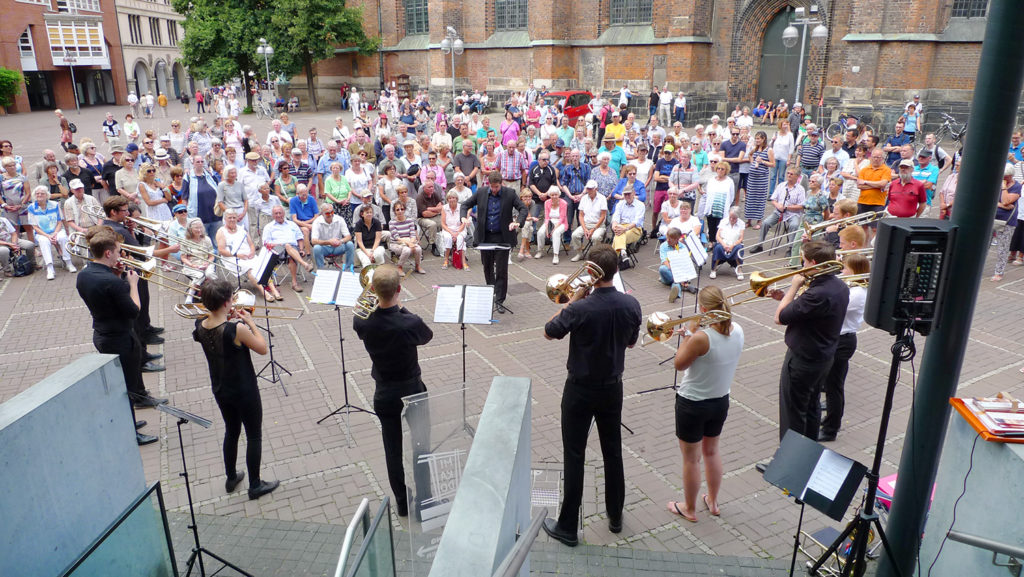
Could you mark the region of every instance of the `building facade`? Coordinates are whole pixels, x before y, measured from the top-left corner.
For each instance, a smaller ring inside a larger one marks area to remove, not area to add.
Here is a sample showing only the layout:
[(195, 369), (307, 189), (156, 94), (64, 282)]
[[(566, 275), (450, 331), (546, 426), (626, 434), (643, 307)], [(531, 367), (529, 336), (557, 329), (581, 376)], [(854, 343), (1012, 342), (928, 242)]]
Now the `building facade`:
[(171, 101), (180, 98), (182, 91), (194, 93), (194, 84), (181, 61), (181, 52), (178, 45), (185, 32), (181, 24), (185, 17), (174, 12), (168, 0), (113, 0), (117, 8), (117, 19), (123, 56), (123, 63), (128, 89), (141, 96), (151, 91), (154, 96), (164, 93)]
[(123, 63), (113, 0), (4, 0), (3, 16), (0, 20), (0, 65), (20, 72), (25, 80), (23, 88), (7, 111), (12, 113), (54, 108), (75, 109), (77, 99), (80, 106), (105, 105), (123, 102), (126, 92)]
[[(366, 34), (383, 37), (382, 53), (364, 57), (339, 47), (335, 57), (315, 65), (321, 102), (337, 102), (338, 87), (345, 82), (372, 91), (385, 82), (416, 89), (429, 88), (435, 100), (451, 93), (453, 75), (456, 91), (487, 90), (492, 100), (532, 83), (558, 89), (576, 88), (611, 93), (627, 84), (635, 96), (633, 107), (644, 112), (651, 86), (666, 86), (687, 93), (690, 123), (705, 121), (710, 114), (728, 112), (737, 104), (753, 106), (759, 98), (804, 102), (825, 120), (847, 111), (867, 117), (876, 124), (889, 125), (915, 92), (925, 104), (926, 123), (937, 122), (939, 111), (966, 114), (980, 57), (988, 0), (633, 0), (361, 0)], [(796, 27), (807, 41), (786, 47), (781, 35), (795, 16), (797, 7), (827, 27), (827, 36), (817, 43), (811, 40), (812, 25)], [(465, 53), (456, 56), (453, 73), (450, 57), (439, 48), (449, 25), (465, 42)], [(302, 97), (304, 81), (291, 84)]]

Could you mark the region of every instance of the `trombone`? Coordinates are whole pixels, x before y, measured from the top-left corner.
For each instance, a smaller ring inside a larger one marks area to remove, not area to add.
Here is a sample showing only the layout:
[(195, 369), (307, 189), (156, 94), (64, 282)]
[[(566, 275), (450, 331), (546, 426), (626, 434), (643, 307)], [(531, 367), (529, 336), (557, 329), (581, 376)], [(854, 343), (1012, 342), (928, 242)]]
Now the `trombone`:
[(550, 276), (546, 282), (546, 294), (551, 301), (557, 304), (563, 304), (569, 302), (578, 294), (587, 292), (604, 276), (604, 272), (598, 265), (591, 261), (585, 261), (577, 271), (569, 275), (559, 273)]
[[(711, 310), (705, 313), (672, 320), (667, 313), (655, 312), (649, 316), (646, 325), (646, 333), (641, 339), (641, 347), (656, 342), (664, 342), (672, 336), (675, 327), (695, 320), (701, 328), (731, 319), (731, 313), (721, 310)], [(650, 340), (646, 340), (649, 336)]]
[[(837, 250), (836, 255), (838, 260), (842, 260), (842, 257), (850, 255), (861, 255), (872, 260), (874, 253), (874, 247), (863, 248), (846, 250)], [(795, 257), (788, 256), (766, 259), (755, 262), (744, 261), (744, 266), (758, 266), (769, 263), (782, 262), (790, 261)], [(776, 267), (766, 268), (759, 270), (763, 274), (778, 270), (790, 269), (794, 268), (781, 265)]]
[[(177, 244), (182, 248), (193, 254), (200, 255), (204, 258), (211, 256), (219, 257), (215, 249), (211, 251), (199, 243), (171, 234), (167, 228), (168, 223), (144, 217), (130, 217), (126, 219), (139, 227), (139, 232), (154, 241), (172, 245)], [(107, 218), (101, 209), (97, 209), (91, 206), (85, 206), (81, 209), (88, 215), (101, 221)]]
[[(253, 318), (295, 320), (301, 317), (303, 312), (302, 308), (271, 306), (261, 307), (277, 311), (286, 311), (279, 314), (255, 314), (256, 302), (255, 294), (245, 288), (235, 292), (232, 298), (232, 307), (237, 310), (246, 310)], [(185, 304), (176, 304), (173, 309), (175, 313), (184, 318), (193, 320), (206, 318), (211, 313), (204, 305), (196, 303), (189, 303)]]
[(359, 279), (360, 283), (363, 288), (362, 293), (357, 297), (355, 306), (353, 308), (353, 314), (357, 317), (364, 320), (369, 318), (377, 309), (379, 305), (379, 300), (373, 289), (372, 282), (374, 271), (377, 265), (369, 265), (360, 270)]
[[(859, 225), (865, 225), (888, 215), (882, 212), (865, 212), (840, 219), (828, 220), (812, 225), (802, 222), (802, 231), (810, 238), (834, 225), (844, 226)], [(765, 247), (779, 238), (775, 237), (743, 247), (744, 260), (756, 258), (756, 253), (748, 252), (755, 247)], [(792, 241), (771, 247), (769, 252), (798, 244), (802, 239), (801, 235)], [(792, 234), (800, 233), (799, 229)]]
[[(129, 267), (135, 270), (139, 274), (140, 278), (159, 286), (187, 295), (190, 284), (160, 273), (158, 269), (160, 259), (151, 257), (147, 258), (144, 251), (139, 250), (140, 247), (121, 245), (125, 249), (135, 249), (135, 251), (125, 250), (132, 256), (121, 256), (117, 259), (121, 269)], [(70, 253), (90, 262), (98, 262), (90, 253), (87, 246), (70, 241), (67, 246)], [(76, 233), (83, 241), (85, 236), (80, 233)], [(138, 257), (144, 260), (141, 260), (132, 257)]]
[[(771, 277), (765, 277), (760, 271), (756, 271), (751, 274), (749, 288), (726, 296), (727, 302), (733, 307), (761, 298), (769, 297), (770, 286), (780, 281), (799, 274), (805, 276), (809, 281), (819, 276), (840, 272), (843, 268), (842, 263), (837, 260), (830, 260), (794, 271)], [(736, 299), (747, 293), (753, 293), (752, 296), (738, 300)]]

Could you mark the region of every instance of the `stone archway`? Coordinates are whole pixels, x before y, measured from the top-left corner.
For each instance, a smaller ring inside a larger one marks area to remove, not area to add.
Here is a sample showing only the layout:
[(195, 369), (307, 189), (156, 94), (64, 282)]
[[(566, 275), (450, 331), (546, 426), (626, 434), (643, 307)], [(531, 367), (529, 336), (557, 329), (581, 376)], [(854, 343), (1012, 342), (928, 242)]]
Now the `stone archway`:
[(142, 60), (138, 60), (135, 64), (133, 70), (134, 89), (137, 96), (141, 97), (146, 94), (146, 92), (150, 90), (150, 84), (151, 76), (150, 71), (146, 63)]
[(166, 62), (163, 60), (157, 60), (154, 67), (154, 76), (156, 88), (155, 95), (162, 93), (166, 95), (168, 92), (168, 83), (167, 79), (168, 73)]
[[(758, 83), (749, 81), (753, 78), (759, 78), (763, 51), (766, 42), (765, 33), (774, 18), (791, 7), (802, 6), (809, 12), (811, 4), (821, 4), (812, 0), (751, 0), (735, 20), (731, 42), (728, 90), (730, 106), (737, 103), (751, 105), (756, 104), (760, 91)], [(808, 39), (805, 73), (805, 79), (809, 79), (808, 70), (824, 70), (824, 61), (828, 47), (813, 47)], [(803, 91), (805, 101), (817, 101), (820, 82), (808, 81), (807, 86)], [(828, 14), (820, 13), (819, 16), (829, 25)], [(791, 100), (792, 95), (783, 96)]]
[(172, 76), (173, 94), (175, 99), (179, 99), (184, 91), (188, 91), (187, 78), (183, 67), (180, 62), (175, 62), (172, 66)]

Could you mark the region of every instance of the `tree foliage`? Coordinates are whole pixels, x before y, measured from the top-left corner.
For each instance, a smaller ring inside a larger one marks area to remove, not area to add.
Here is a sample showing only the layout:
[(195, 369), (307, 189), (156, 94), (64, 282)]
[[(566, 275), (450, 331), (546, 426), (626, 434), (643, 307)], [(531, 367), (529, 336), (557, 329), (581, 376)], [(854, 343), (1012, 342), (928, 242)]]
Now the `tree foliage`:
[(23, 76), (17, 71), (0, 66), (0, 106), (8, 107), (14, 105), (14, 98), (20, 93), (23, 82)]
[(224, 83), (252, 69), (261, 78), (265, 69), (263, 59), (256, 52), (261, 37), (266, 38), (275, 50), (270, 62), (271, 76), (281, 73), (291, 77), (306, 69), (307, 83), (315, 108), (317, 104), (313, 84), (312, 66), (315, 62), (332, 57), (336, 46), (352, 47), (364, 54), (373, 53), (379, 47), (379, 38), (367, 38), (362, 27), (362, 8), (348, 8), (337, 0), (173, 0), (173, 8), (186, 17), (184, 22), (185, 34), (181, 43), (183, 59), (195, 76), (204, 77), (215, 83)]

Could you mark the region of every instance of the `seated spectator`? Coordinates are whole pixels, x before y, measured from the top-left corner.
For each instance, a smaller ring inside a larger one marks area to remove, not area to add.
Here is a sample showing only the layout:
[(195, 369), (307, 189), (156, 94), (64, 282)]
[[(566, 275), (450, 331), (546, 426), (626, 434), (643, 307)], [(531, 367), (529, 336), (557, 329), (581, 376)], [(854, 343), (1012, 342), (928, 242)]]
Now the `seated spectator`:
[(219, 229), (216, 234), (217, 252), (226, 271), (233, 271), (236, 276), (245, 276), (249, 282), (269, 303), (282, 298), (271, 280), (265, 289), (259, 285), (255, 273), (258, 264), (257, 253), (253, 242), (246, 230), (239, 226), (238, 214), (229, 209), (224, 216), (224, 226)]
[(398, 268), (401, 275), (405, 276), (404, 267), (409, 258), (413, 256), (415, 271), (420, 274), (426, 274), (421, 266), (422, 248), (418, 243), (416, 221), (407, 217), (407, 210), (405, 205), (395, 202), (394, 209), (395, 217), (389, 224), (389, 231), (391, 235), (389, 246), (391, 251), (398, 259)]
[(741, 271), (742, 260), (741, 253), (743, 246), (742, 242), (745, 224), (739, 217), (739, 206), (734, 206), (729, 209), (728, 218), (719, 225), (716, 235), (716, 243), (713, 248), (709, 278), (715, 279), (717, 275), (717, 267), (723, 263), (727, 263), (734, 268), (737, 279), (741, 280), (745, 277)]
[[(441, 268), (446, 270), (450, 255), (454, 264), (461, 260), (462, 270), (469, 270), (468, 264), (465, 258), (465, 248), (469, 225), (460, 218), (460, 203), (458, 194), (453, 190), (447, 193), (447, 203), (442, 208), (441, 228), (440, 238), (444, 251), (444, 261)], [(459, 255), (457, 260), (455, 254)]]
[(608, 218), (607, 199), (602, 195), (598, 194), (597, 182), (591, 179), (586, 182), (584, 192), (581, 196), (578, 206), (578, 221), (580, 225), (572, 232), (571, 243), (578, 251), (576, 255), (572, 257), (571, 262), (577, 262), (583, 258), (584, 246), (584, 241), (597, 243), (604, 239)]
[(277, 206), (272, 209), (273, 220), (265, 226), (262, 236), (263, 244), (280, 256), (288, 255), (288, 264), (292, 279), (291, 287), (296, 292), (303, 292), (302, 288), (297, 282), (297, 264), (300, 264), (310, 272), (314, 271), (314, 265), (304, 260), (306, 244), (301, 230), (296, 223), (285, 219), (285, 212), (283, 206)]
[(67, 271), (73, 273), (78, 271), (71, 260), (71, 255), (67, 247), (68, 237), (64, 229), (63, 217), (58, 202), (49, 200), (50, 193), (48, 186), (44, 185), (35, 186), (33, 193), (34, 202), (28, 206), (28, 218), (34, 232), (35, 242), (39, 247), (47, 272), (47, 281), (55, 278), (52, 250), (54, 244), (58, 246)]
[(35, 259), (35, 246), (31, 241), (19, 237), (17, 229), (18, 227), (5, 217), (0, 215), (0, 279), (8, 271), (13, 259), (20, 253), (25, 253), (33, 263)]
[[(540, 219), (535, 215), (532, 207), (533, 203), (533, 194), (530, 189), (523, 187), (520, 192), (520, 198), (527, 210), (527, 216), (523, 225), (519, 231), (519, 235), (520, 249), (517, 256), (518, 261), (522, 261), (530, 256), (530, 248), (531, 240), (536, 224)], [(518, 214), (513, 218), (518, 220)]]
[(612, 228), (614, 236), (612, 243), (613, 247), (622, 259), (626, 258), (625, 248), (630, 244), (639, 241), (643, 233), (643, 225), (645, 208), (644, 204), (635, 197), (635, 190), (627, 186), (623, 191), (623, 201), (618, 203), (612, 218)]
[(678, 229), (683, 237), (688, 236), (692, 231), (699, 239), (702, 229), (702, 223), (697, 217), (693, 216), (688, 203), (680, 201), (679, 216), (671, 220), (668, 225), (668, 229), (674, 228)]
[(680, 253), (689, 258), (687, 250), (680, 240), (682, 235), (678, 229), (669, 226), (666, 235), (666, 241), (660, 245), (659, 250), (660, 265), (659, 268), (659, 279), (661, 283), (670, 287), (669, 302), (673, 303), (677, 300), (680, 293), (683, 290), (696, 294), (696, 289), (690, 287), (688, 282), (676, 282), (672, 273), (669, 257), (670, 253)]
[(290, 218), (298, 227), (301, 231), (304, 239), (309, 247), (313, 221), (319, 213), (319, 208), (315, 199), (309, 194), (309, 190), (307, 186), (300, 183), (297, 187), (297, 195), (289, 200), (289, 214)]
[[(191, 303), (205, 279), (216, 279), (216, 268), (214, 261), (216, 257), (212, 243), (206, 233), (201, 218), (191, 218), (187, 224), (185, 239), (192, 242), (183, 244), (180, 253), (183, 274), (191, 279), (190, 286), (184, 302)], [(232, 210), (231, 212), (237, 226), (237, 214)]]
[(333, 205), (324, 203), (320, 215), (313, 219), (311, 239), (314, 258), (317, 268), (321, 269), (325, 267), (325, 257), (345, 255), (345, 266), (351, 270), (354, 266), (355, 258), (355, 247), (347, 225), (342, 217), (335, 217), (335, 210)]
[(537, 252), (534, 257), (539, 259), (543, 256), (544, 248), (547, 238), (552, 242), (554, 254), (552, 264), (558, 264), (560, 251), (562, 243), (562, 236), (568, 225), (568, 206), (566, 201), (561, 198), (561, 190), (558, 186), (553, 184), (547, 191), (547, 199), (544, 204), (544, 219), (537, 234)]
[[(440, 256), (441, 254), (437, 246), (437, 238), (445, 196), (442, 189), (429, 180), (424, 182), (416, 201), (418, 212), (416, 216), (418, 225), (428, 240), (433, 256)], [(413, 217), (412, 213), (407, 213), (407, 217)]]
[(100, 224), (100, 220), (89, 214), (84, 209), (91, 209), (96, 214), (102, 214), (102, 207), (96, 199), (91, 194), (85, 194), (85, 186), (82, 180), (74, 179), (69, 184), (71, 195), (65, 203), (63, 208), (66, 228), (68, 231), (85, 233), (90, 227)]
[(383, 245), (385, 234), (380, 220), (374, 216), (374, 206), (370, 204), (360, 205), (356, 215), (358, 219), (353, 228), (356, 246), (356, 255), (362, 268), (368, 266), (372, 263), (382, 265), (385, 261), (385, 251)]
[(661, 205), (661, 211), (658, 220), (658, 236), (663, 238), (667, 236), (667, 231), (672, 221), (680, 216), (684, 204), (689, 209), (691, 205), (687, 202), (680, 200), (680, 190), (674, 186), (670, 186), (667, 192), (667, 198)]

